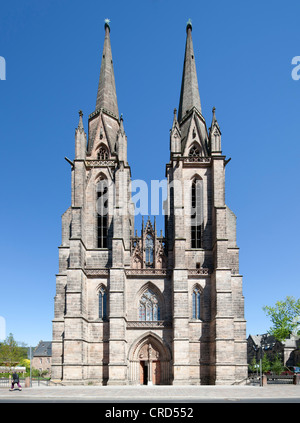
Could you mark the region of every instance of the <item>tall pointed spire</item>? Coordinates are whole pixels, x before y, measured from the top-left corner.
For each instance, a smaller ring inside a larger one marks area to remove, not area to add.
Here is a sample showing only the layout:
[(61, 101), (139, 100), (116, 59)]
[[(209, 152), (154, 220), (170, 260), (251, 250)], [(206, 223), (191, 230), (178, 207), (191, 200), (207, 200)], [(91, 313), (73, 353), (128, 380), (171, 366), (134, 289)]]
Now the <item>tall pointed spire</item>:
[(105, 19), (105, 37), (102, 58), (101, 66), (98, 89), (96, 104), (96, 111), (102, 108), (116, 116), (118, 120), (119, 116), (116, 91), (115, 82), (111, 49), (110, 36), (110, 32), (109, 19)]
[(180, 122), (185, 115), (187, 111), (194, 107), (201, 113), (201, 105), (198, 84), (196, 69), (193, 46), (192, 37), (192, 25), (189, 19), (186, 29), (187, 33), (184, 64), (183, 70), (181, 90), (179, 107), (178, 114), (178, 121)]

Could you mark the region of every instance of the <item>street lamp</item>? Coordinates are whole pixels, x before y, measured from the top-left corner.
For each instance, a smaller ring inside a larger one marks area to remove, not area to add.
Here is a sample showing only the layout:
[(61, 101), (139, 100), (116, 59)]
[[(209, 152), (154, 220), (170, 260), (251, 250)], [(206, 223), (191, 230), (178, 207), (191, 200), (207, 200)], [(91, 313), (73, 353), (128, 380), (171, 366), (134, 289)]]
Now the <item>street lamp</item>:
[(263, 386), (263, 382), (262, 367), (263, 348), (263, 342), (267, 337), (267, 335), (266, 334), (261, 336), (260, 345), (260, 386)]
[[(263, 336), (261, 336), (260, 342), (259, 346), (253, 345), (253, 348), (255, 352), (255, 358), (257, 358), (258, 354), (257, 355), (259, 349), (260, 354), (259, 352), (260, 359), (259, 360), (260, 378), (260, 386), (264, 386), (262, 384), (262, 344)], [(256, 370), (258, 366), (259, 365), (256, 365)]]
[(261, 338), (260, 347), (260, 386), (263, 386), (262, 379), (262, 339), (264, 338)]

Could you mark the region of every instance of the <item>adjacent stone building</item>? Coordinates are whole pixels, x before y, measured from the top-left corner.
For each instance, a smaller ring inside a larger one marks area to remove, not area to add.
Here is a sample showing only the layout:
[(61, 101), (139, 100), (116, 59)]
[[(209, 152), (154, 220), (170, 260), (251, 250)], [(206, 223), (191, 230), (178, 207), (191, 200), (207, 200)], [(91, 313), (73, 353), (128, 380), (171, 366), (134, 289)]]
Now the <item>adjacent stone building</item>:
[(35, 349), (33, 353), (32, 363), (32, 367), (38, 370), (39, 370), (40, 374), (44, 373), (42, 372), (47, 372), (46, 375), (49, 376), (51, 375), (52, 350), (52, 343), (49, 341), (40, 341), (38, 345)]
[(247, 339), (247, 355), (248, 365), (252, 364), (253, 357), (257, 363), (266, 354), (270, 362), (274, 361), (275, 357), (278, 355), (281, 359), (284, 366), (289, 367), (300, 366), (300, 341), (299, 336), (291, 334), (288, 338), (283, 341), (278, 341), (273, 335), (265, 334), (260, 335), (249, 335)]
[(192, 26), (189, 21), (186, 30), (186, 45), (179, 108), (175, 110), (170, 136), (170, 156), (166, 168), (168, 195), (165, 205), (165, 233), (157, 235), (156, 224), (149, 218), (144, 220), (139, 234), (135, 232), (133, 206), (130, 194), (131, 172), (127, 159), (127, 139), (124, 128), (123, 118), (119, 116), (111, 50), (109, 23), (105, 23), (105, 37), (95, 111), (88, 116), (88, 137), (84, 131), (81, 111), (75, 135), (75, 159), (70, 161), (72, 176), (72, 204), (62, 217), (62, 242), (59, 248), (59, 271), (57, 275), (52, 350), (52, 379), (67, 384), (172, 384), (177, 385), (200, 384), (231, 384), (244, 381), (247, 376), (247, 348), (242, 277), (239, 273), (239, 250), (236, 244), (236, 218), (225, 202), (225, 167), (228, 162), (221, 151), (221, 132), (214, 111), (209, 131), (202, 113), (192, 39)]

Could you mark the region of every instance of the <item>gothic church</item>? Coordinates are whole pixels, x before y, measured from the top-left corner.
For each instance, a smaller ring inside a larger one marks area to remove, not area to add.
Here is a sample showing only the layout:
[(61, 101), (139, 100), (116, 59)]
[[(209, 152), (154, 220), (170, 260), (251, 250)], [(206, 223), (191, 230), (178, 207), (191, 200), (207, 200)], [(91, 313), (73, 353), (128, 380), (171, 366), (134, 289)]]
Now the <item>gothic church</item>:
[(221, 149), (221, 132), (213, 109), (212, 123), (208, 130), (201, 110), (192, 37), (192, 24), (188, 23), (186, 29), (186, 44), (179, 107), (175, 110), (170, 136), (170, 159), (166, 166), (168, 189), (165, 219), (165, 233), (157, 234), (155, 223), (148, 219), (143, 220), (142, 229), (139, 233), (134, 229), (133, 203), (130, 197), (131, 172), (127, 159), (127, 140), (122, 117), (119, 116), (111, 49), (109, 23), (105, 22), (104, 44), (95, 111), (88, 116), (88, 137), (84, 130), (81, 111), (75, 135), (75, 159), (71, 161), (72, 187), (71, 205), (62, 216), (62, 242), (59, 248), (59, 270), (57, 275), (53, 327), (52, 360), (52, 380), (66, 384), (133, 385), (160, 385), (224, 384), (243, 383), (247, 377), (246, 330), (242, 277), (239, 273), (239, 250), (236, 244), (236, 216), (225, 204), (225, 167), (228, 162)]

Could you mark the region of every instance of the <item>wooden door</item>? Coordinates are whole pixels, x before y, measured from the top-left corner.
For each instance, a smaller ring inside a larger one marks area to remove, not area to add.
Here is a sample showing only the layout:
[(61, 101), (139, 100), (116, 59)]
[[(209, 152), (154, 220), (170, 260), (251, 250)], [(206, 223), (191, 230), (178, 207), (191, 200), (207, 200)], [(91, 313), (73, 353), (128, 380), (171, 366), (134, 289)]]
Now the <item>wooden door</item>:
[(147, 385), (148, 381), (148, 367), (145, 362), (146, 361), (140, 361), (140, 384), (143, 385)]
[(153, 361), (152, 364), (152, 381), (153, 385), (159, 385), (160, 383), (161, 368), (160, 367), (160, 361)]
[(140, 384), (143, 385), (144, 383), (144, 362), (142, 361), (140, 361)]

